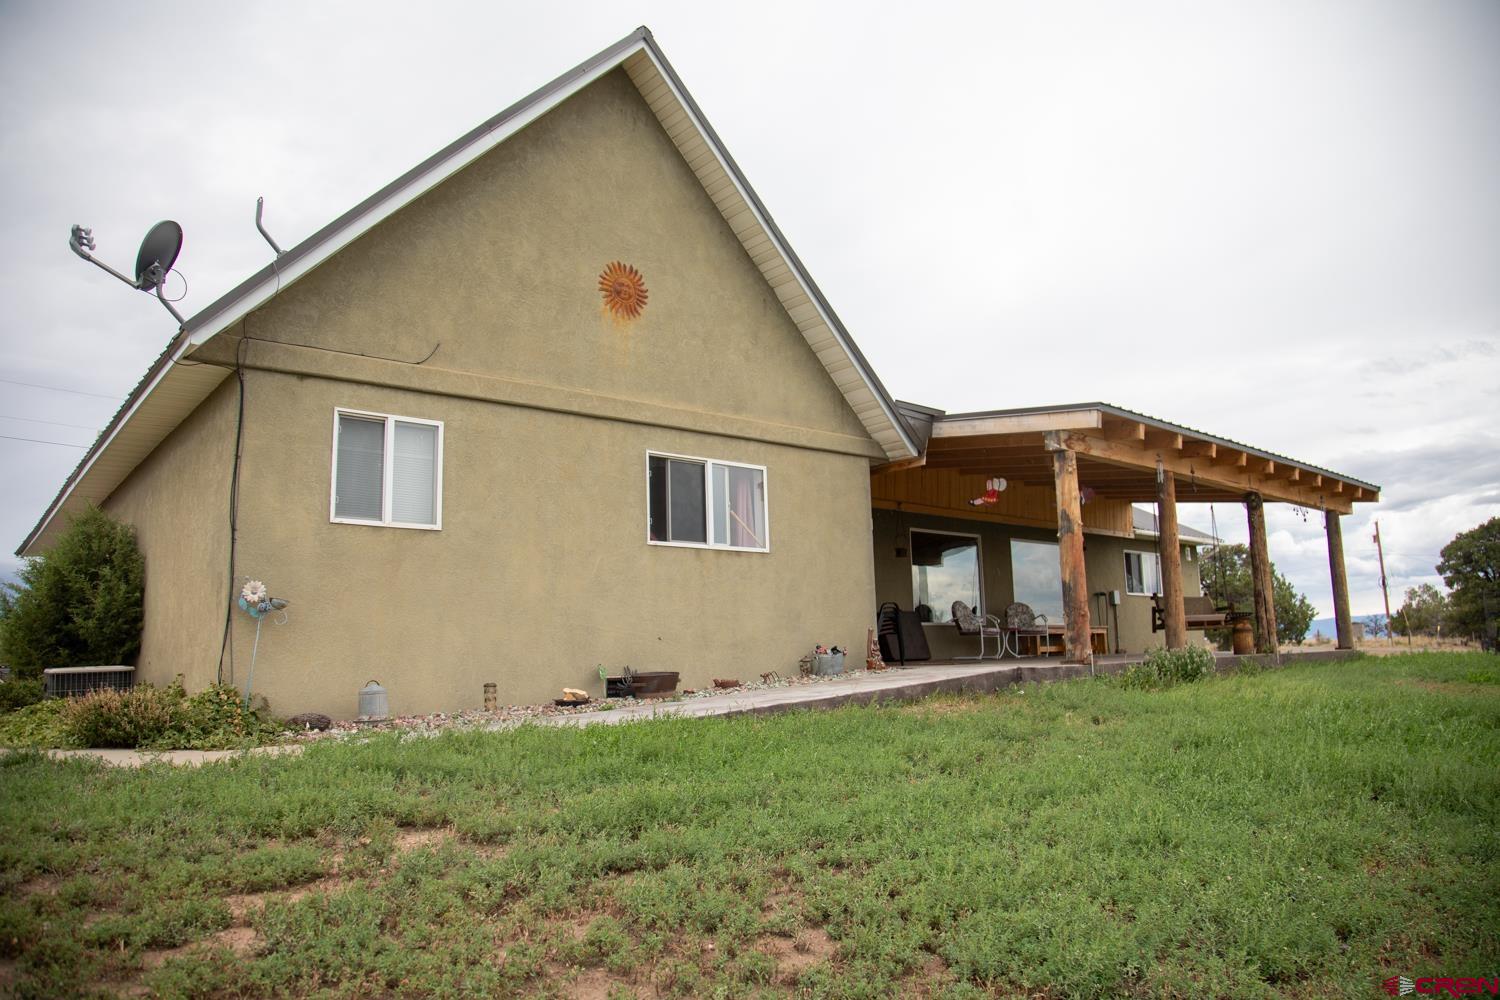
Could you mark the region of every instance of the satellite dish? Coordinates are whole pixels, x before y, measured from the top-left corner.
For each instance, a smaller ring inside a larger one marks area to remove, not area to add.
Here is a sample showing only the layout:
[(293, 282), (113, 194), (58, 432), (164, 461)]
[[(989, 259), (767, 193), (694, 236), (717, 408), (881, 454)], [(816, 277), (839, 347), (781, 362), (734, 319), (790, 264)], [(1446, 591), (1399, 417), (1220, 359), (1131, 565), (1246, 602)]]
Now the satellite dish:
[(169, 219), (155, 224), (143, 239), (137, 258), (135, 270), (136, 284), (141, 290), (151, 291), (162, 281), (173, 266), (182, 247), (183, 231), (179, 224)]

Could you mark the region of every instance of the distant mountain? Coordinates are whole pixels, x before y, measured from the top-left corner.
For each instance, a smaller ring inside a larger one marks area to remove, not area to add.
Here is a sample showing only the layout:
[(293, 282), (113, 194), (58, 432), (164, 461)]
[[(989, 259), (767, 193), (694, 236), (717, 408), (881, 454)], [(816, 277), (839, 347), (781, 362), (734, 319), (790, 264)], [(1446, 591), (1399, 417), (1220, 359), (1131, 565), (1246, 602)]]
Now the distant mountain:
[[(1314, 620), (1309, 628), (1308, 639), (1312, 639), (1317, 633), (1321, 632), (1325, 638), (1336, 638), (1336, 623), (1333, 617)], [(1365, 621), (1382, 618), (1382, 615), (1355, 615), (1351, 617), (1355, 621)]]

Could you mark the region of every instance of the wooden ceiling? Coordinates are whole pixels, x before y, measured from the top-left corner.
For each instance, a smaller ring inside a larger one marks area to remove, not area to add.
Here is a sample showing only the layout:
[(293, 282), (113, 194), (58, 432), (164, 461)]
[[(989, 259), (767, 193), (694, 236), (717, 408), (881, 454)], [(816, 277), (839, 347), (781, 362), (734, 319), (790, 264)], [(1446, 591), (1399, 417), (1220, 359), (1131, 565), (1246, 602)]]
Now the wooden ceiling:
[(938, 420), (924, 456), (880, 467), (880, 472), (919, 467), (1052, 487), (1054, 450), (1069, 449), (1078, 455), (1078, 482), (1098, 497), (1147, 503), (1155, 499), (1157, 463), (1176, 476), (1178, 503), (1240, 501), (1248, 491), (1260, 493), (1265, 500), (1349, 513), (1353, 503), (1379, 501), (1378, 490), (1331, 476), (1327, 472), (1231, 444), (1096, 409), (990, 415)]

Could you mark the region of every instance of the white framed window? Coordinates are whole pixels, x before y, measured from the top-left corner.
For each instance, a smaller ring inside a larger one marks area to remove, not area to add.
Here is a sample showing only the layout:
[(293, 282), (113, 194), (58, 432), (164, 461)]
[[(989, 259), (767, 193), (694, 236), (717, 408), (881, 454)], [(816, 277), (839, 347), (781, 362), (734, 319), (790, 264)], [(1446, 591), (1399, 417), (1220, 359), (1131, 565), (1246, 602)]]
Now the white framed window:
[(769, 552), (769, 517), (765, 467), (760, 466), (665, 453), (647, 452), (647, 540), (649, 544), (730, 549)]
[(1156, 552), (1125, 551), (1124, 555), (1125, 567), (1126, 589), (1127, 594), (1142, 596), (1149, 596), (1161, 593), (1160, 559)]
[(436, 530), (441, 528), (443, 436), (443, 422), (338, 408), (334, 412), (330, 515), (331, 522)]
[(913, 603), (921, 616), (924, 606), (930, 614), (923, 615), (924, 622), (949, 624), (952, 620), (952, 603), (962, 601), (977, 613), (983, 614), (980, 544), (978, 535), (921, 529), (910, 529), (910, 549), (912, 569)]

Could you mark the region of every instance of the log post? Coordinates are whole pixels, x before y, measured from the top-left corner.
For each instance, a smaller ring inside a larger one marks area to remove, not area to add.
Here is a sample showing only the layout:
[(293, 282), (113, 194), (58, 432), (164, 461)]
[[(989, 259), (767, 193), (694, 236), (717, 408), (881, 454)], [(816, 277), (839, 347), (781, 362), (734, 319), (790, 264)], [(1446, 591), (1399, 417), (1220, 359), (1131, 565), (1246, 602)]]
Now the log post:
[(1347, 577), (1343, 549), (1341, 527), (1341, 515), (1335, 511), (1329, 510), (1324, 513), (1330, 566), (1338, 649), (1353, 649), (1353, 632), (1348, 593)]
[(1174, 475), (1170, 472), (1158, 469), (1157, 497), (1159, 513), (1158, 538), (1160, 553), (1165, 626), (1165, 644), (1168, 649), (1183, 649), (1187, 643), (1184, 598)]
[(1065, 663), (1092, 664), (1091, 638), (1080, 493), (1077, 476), (1077, 455), (1072, 450), (1061, 448), (1053, 451), (1053, 457), (1058, 523), (1059, 558), (1064, 615)]
[(1244, 497), (1248, 517), (1250, 570), (1254, 602), (1256, 645), (1256, 652), (1275, 655), (1279, 653), (1274, 603), (1274, 592), (1271, 563), (1269, 557), (1262, 498), (1259, 493), (1249, 492)]

